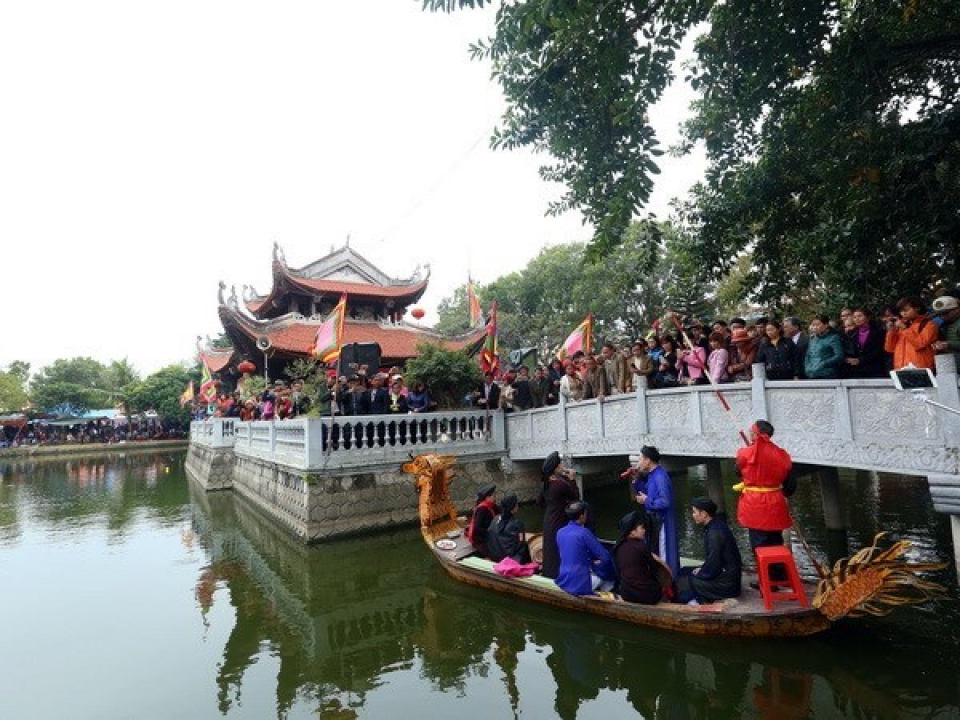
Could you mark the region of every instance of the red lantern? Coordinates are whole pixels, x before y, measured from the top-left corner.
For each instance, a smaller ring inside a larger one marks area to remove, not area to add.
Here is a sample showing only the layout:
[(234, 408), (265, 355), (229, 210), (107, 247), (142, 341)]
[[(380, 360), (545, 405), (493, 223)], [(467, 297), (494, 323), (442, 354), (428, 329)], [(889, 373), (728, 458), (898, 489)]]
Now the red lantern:
[(425, 312), (422, 308), (416, 307), (411, 311), (411, 315), (418, 321), (425, 316)]
[(248, 360), (245, 360), (238, 364), (238, 369), (242, 374), (246, 375), (254, 372), (256, 368), (255, 364)]

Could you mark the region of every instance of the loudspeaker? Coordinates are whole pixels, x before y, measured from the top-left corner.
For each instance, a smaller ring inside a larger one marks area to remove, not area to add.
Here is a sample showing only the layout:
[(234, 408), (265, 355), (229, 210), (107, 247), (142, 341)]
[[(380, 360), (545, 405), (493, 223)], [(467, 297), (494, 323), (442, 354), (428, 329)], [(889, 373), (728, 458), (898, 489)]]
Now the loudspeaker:
[(381, 349), (378, 343), (352, 343), (341, 346), (337, 374), (349, 376), (357, 373), (359, 368), (366, 365), (368, 377), (372, 377), (379, 370), (381, 358)]

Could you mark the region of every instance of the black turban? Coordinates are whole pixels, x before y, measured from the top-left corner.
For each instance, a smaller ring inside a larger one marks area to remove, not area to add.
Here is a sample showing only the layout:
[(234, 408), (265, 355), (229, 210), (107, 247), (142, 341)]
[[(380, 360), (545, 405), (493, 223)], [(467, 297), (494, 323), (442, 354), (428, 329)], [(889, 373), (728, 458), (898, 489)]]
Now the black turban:
[(553, 451), (544, 461), (542, 467), (542, 475), (546, 477), (551, 476), (556, 469), (561, 463), (560, 455), (557, 451)]

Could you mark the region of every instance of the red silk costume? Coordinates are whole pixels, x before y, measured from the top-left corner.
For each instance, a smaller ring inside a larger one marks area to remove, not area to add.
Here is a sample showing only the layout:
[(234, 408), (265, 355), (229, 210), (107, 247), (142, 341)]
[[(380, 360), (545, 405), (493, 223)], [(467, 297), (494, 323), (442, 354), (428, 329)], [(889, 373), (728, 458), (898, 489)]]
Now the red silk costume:
[(788, 505), (780, 488), (792, 468), (792, 460), (787, 452), (772, 442), (769, 436), (756, 431), (754, 443), (737, 451), (736, 461), (742, 476), (744, 488), (738, 504), (738, 520), (741, 525), (749, 529), (768, 531), (781, 531), (792, 526)]

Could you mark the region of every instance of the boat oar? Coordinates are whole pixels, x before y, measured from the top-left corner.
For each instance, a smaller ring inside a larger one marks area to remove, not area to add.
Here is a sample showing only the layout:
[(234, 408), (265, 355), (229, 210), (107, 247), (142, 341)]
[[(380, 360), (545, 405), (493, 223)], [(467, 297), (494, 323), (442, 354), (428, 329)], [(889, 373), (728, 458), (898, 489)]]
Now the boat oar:
[[(706, 377), (721, 405), (727, 414), (745, 445), (749, 446), (750, 442), (744, 430), (739, 426), (730, 406), (709, 370), (708, 363), (703, 366), (703, 373)], [(825, 579), (828, 575), (813, 553), (812, 549), (808, 543), (802, 530), (795, 517), (788, 507), (788, 513), (794, 529), (804, 549), (821, 579)], [(668, 311), (671, 318), (682, 336), (685, 345), (694, 355), (695, 347), (683, 327), (674, 311)]]

